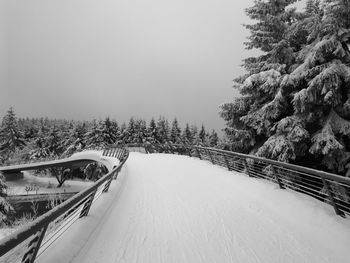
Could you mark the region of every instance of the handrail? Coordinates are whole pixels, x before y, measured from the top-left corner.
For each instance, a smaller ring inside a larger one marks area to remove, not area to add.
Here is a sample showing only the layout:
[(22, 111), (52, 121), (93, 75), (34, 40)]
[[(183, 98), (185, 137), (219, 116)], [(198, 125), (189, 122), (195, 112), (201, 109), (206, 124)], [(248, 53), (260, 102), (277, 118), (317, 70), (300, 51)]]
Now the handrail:
[(277, 161), (256, 156), (213, 148), (192, 145), (172, 144), (154, 144), (146, 143), (144, 144), (128, 144), (127, 147), (143, 147), (148, 153), (157, 152), (167, 152), (175, 154), (183, 154), (204, 159), (213, 163), (224, 167), (228, 169), (247, 174), (248, 176), (266, 179), (277, 183), (281, 189), (286, 188), (309, 195), (320, 200), (332, 204), (336, 214), (344, 217), (345, 215), (350, 216), (350, 178), (344, 177), (334, 174), (292, 164), (279, 162)]
[(112, 179), (117, 176), (126, 161), (128, 157), (129, 153), (125, 148), (113, 148), (113, 155), (108, 151), (104, 151), (102, 155), (106, 156), (107, 152), (111, 156), (118, 158), (120, 162), (118, 166), (114, 168), (107, 174), (94, 183), (93, 185), (75, 195), (67, 200), (30, 223), (1, 240), (0, 245), (0, 261), (3, 262), (1, 258), (3, 256), (10, 251), (29, 239), (30, 237), (34, 236), (32, 240), (29, 243), (28, 248), (22, 259), (22, 262), (34, 262), (35, 259), (46, 231), (49, 225), (62, 216), (67, 217), (71, 214), (75, 213), (80, 207), (81, 211), (78, 217), (86, 216), (94, 199), (96, 200), (97, 192), (107, 192)]

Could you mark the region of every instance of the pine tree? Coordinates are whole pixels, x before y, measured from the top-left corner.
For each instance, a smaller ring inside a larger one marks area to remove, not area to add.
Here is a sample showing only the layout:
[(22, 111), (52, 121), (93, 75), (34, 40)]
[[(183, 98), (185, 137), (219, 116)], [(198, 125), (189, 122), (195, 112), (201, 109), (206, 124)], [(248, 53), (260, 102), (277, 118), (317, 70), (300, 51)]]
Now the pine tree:
[(206, 133), (204, 125), (202, 125), (200, 131), (198, 135), (199, 138), (201, 143), (204, 145), (205, 145), (206, 141), (206, 139), (207, 133)]
[(121, 128), (120, 126), (120, 131), (119, 136), (118, 143), (125, 144), (127, 143), (127, 128), (126, 123), (122, 123)]
[(149, 137), (148, 141), (151, 143), (159, 142), (158, 141), (157, 132), (157, 128), (156, 123), (154, 118), (152, 118), (149, 124), (148, 131), (148, 139)]
[(275, 121), (279, 119), (288, 112), (289, 108), (285, 106), (286, 95), (284, 91), (280, 89), (280, 83), (284, 74), (288, 72), (293, 65), (295, 60), (295, 50), (298, 44), (287, 41), (285, 37), (293, 21), (297, 19), (298, 15), (294, 9), (286, 8), (296, 0), (274, 0), (262, 1), (254, 1), (254, 5), (246, 10), (247, 15), (252, 19), (258, 22), (254, 24), (244, 26), (251, 31), (249, 41), (245, 43), (247, 49), (258, 49), (262, 51), (261, 55), (257, 57), (251, 57), (244, 60), (244, 66), (248, 73), (240, 77), (235, 80), (235, 87), (238, 88), (242, 96), (238, 98), (232, 103), (224, 103), (221, 107), (220, 115), (226, 122), (225, 132), (231, 143), (231, 149), (245, 152), (249, 152), (255, 146), (266, 140), (271, 134), (271, 130)]
[(41, 126), (37, 135), (34, 141), (34, 145), (35, 145), (34, 149), (30, 152), (30, 159), (37, 160), (44, 159), (50, 156), (50, 153), (46, 143), (46, 135), (43, 126)]
[(50, 156), (57, 157), (55, 156), (59, 157), (62, 154), (63, 150), (62, 144), (63, 146), (63, 141), (61, 136), (60, 131), (56, 126), (53, 126), (50, 130), (50, 131), (45, 141), (46, 146), (50, 154)]
[(147, 132), (146, 122), (144, 120), (140, 119), (138, 120), (137, 120), (135, 124), (135, 128), (134, 143), (141, 143), (145, 142), (147, 137), (148, 137)]
[(100, 121), (93, 120), (91, 128), (88, 130), (84, 137), (85, 137), (86, 144), (88, 148), (91, 147), (98, 147), (106, 145), (106, 144), (104, 141), (103, 135), (104, 125), (103, 121), (99, 120)]
[(86, 144), (85, 139), (85, 137), (84, 137), (87, 132), (86, 123), (78, 123), (70, 129), (66, 138), (65, 139), (63, 156), (69, 156), (77, 151), (78, 151), (85, 148)]
[(136, 131), (135, 123), (135, 119), (132, 117), (131, 117), (128, 124), (125, 135), (125, 139), (127, 143), (135, 143), (135, 139), (134, 138)]
[(0, 150), (1, 154), (5, 160), (6, 159), (11, 158), (16, 149), (21, 147), (25, 145), (24, 137), (21, 131), (19, 130), (16, 116), (12, 107), (11, 106), (7, 113), (3, 118), (0, 130)]
[(114, 121), (109, 119), (111, 118), (107, 117), (103, 122), (102, 134), (101, 134), (104, 145), (112, 145), (116, 142), (118, 134), (118, 124)]
[(182, 140), (184, 144), (191, 144), (193, 143), (193, 139), (191, 130), (189, 124), (187, 123), (184, 130), (183, 131), (182, 136)]
[(209, 145), (210, 147), (214, 147), (218, 145), (219, 138), (218, 135), (215, 130), (212, 130), (211, 134), (209, 136)]
[(294, 115), (299, 117), (305, 123), (311, 138), (311, 144), (308, 151), (311, 155), (310, 159), (316, 164), (322, 163), (327, 169), (333, 172), (350, 175), (350, 93), (348, 88), (350, 84), (350, 54), (349, 50), (350, 40), (350, 2), (341, 0), (332, 1), (325, 0), (321, 6), (318, 1), (308, 1), (308, 8), (312, 14), (304, 20), (313, 21), (307, 28), (309, 36), (306, 44), (300, 52), (297, 67), (283, 79), (281, 86), (292, 93), (292, 100), (294, 111)]
[(172, 125), (170, 135), (170, 141), (173, 143), (180, 143), (181, 141), (181, 128), (180, 130), (179, 125), (177, 119), (178, 118), (175, 118), (172, 123)]
[(170, 130), (168, 121), (163, 117), (160, 117), (157, 122), (157, 139), (159, 143), (164, 143), (168, 142), (169, 134)]
[(6, 192), (7, 186), (5, 182), (5, 177), (0, 173), (0, 227), (3, 223), (7, 223), (8, 221), (8, 217), (7, 217), (13, 210), (12, 206), (10, 205), (6, 199), (7, 194)]
[[(245, 66), (248, 71), (247, 75), (237, 80), (242, 96), (238, 98), (232, 103), (226, 103), (221, 106), (221, 115), (226, 121), (226, 134), (230, 139), (232, 147), (247, 152), (252, 151), (261, 156), (287, 162), (293, 162), (325, 169), (337, 173), (350, 175), (350, 93), (348, 89), (350, 82), (350, 55), (349, 51), (350, 39), (350, 10), (348, 1), (338, 0), (326, 0), (322, 1), (308, 0), (305, 13), (299, 14), (294, 11), (287, 11), (284, 16), (281, 12), (266, 12), (265, 7), (280, 3), (279, 7), (287, 7), (292, 1), (256, 1), (254, 7), (248, 10), (251, 18), (258, 19), (258, 23), (250, 27), (252, 34), (249, 48), (259, 48), (265, 53), (257, 58), (245, 60)], [(264, 41), (266, 34), (262, 34), (266, 28), (257, 25), (263, 20), (268, 21), (279, 21), (282, 25), (275, 28), (271, 27), (268, 35), (275, 36), (269, 41)], [(285, 47), (284, 52), (275, 52), (283, 42)]]

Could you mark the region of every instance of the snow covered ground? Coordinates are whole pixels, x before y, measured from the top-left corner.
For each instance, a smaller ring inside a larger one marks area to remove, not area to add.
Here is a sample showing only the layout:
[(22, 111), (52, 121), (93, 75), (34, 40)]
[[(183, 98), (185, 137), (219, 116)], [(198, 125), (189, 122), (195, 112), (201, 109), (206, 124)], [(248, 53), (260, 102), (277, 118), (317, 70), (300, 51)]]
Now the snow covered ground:
[[(78, 180), (77, 179), (65, 181), (61, 188), (57, 188), (58, 183), (56, 178), (52, 176), (35, 176), (30, 173), (25, 171), (24, 173), (24, 177), (18, 180), (12, 181), (7, 181), (6, 184), (8, 185), (7, 194), (10, 195), (23, 195), (27, 194), (25, 189), (26, 185), (36, 184), (35, 185), (39, 186), (38, 194), (49, 193), (78, 192), (88, 187), (94, 183), (90, 181)], [(29, 191), (28, 194), (35, 194), (37, 191)]]
[(272, 263), (276, 262), (341, 263), (349, 262), (350, 220), (335, 216), (331, 206), (297, 193), (280, 189), (275, 185), (267, 181), (250, 178), (190, 157), (161, 154), (149, 154), (131, 153), (126, 165), (117, 181), (113, 182), (109, 192), (101, 196), (92, 207), (88, 216), (79, 220), (54, 244), (38, 258), (36, 262), (102, 262), (106, 263), (119, 262), (135, 263), (140, 262), (219, 262)]
[[(27, 194), (25, 187), (27, 185), (34, 184), (40, 187), (37, 192), (38, 194), (47, 193), (55, 193), (74, 192), (78, 192), (93, 184), (93, 182), (80, 180), (76, 179), (72, 180), (68, 180), (59, 188), (57, 188), (58, 183), (56, 178), (53, 176), (33, 176), (30, 172), (24, 171), (24, 178), (18, 180), (12, 181), (7, 181), (6, 184), (8, 185), (7, 194), (10, 195), (23, 195)], [(69, 159), (83, 159), (85, 158), (94, 160), (99, 161), (105, 165), (108, 170), (112, 170), (113, 166), (117, 165), (119, 164), (119, 160), (113, 157), (102, 156), (102, 151), (88, 150), (73, 154)], [(30, 191), (29, 194), (35, 194), (37, 191)]]

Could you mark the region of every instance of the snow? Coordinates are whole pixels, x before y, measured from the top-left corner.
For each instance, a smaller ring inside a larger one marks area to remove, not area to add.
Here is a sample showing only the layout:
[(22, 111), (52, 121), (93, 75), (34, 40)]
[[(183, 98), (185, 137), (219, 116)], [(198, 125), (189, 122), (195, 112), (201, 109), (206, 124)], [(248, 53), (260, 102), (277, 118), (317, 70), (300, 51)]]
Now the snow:
[[(24, 171), (24, 175), (21, 179), (13, 181), (7, 181), (6, 184), (8, 185), (7, 194), (10, 195), (26, 195), (28, 191), (26, 191), (24, 186), (34, 184), (40, 187), (39, 188), (37, 194), (50, 193), (57, 193), (74, 192), (78, 192), (84, 189), (93, 184), (93, 182), (74, 179), (75, 180), (69, 180), (65, 181), (63, 185), (59, 188), (57, 188), (58, 183), (56, 178), (52, 176), (51, 177), (47, 176), (35, 176), (28, 172)], [(29, 194), (35, 194), (37, 191), (29, 191), (28, 195)]]
[[(8, 185), (7, 194), (10, 195), (23, 195), (27, 194), (25, 188), (26, 185), (34, 184), (39, 186), (38, 194), (49, 193), (79, 192), (84, 189), (93, 184), (93, 182), (89, 181), (85, 181), (76, 179), (72, 180), (66, 180), (63, 185), (59, 188), (57, 188), (58, 183), (56, 178), (52, 176), (33, 176), (30, 172), (24, 171), (24, 177), (21, 179), (13, 181), (7, 181), (6, 184)], [(73, 154), (69, 159), (90, 159), (98, 161), (102, 163), (106, 166), (109, 171), (111, 171), (113, 167), (119, 164), (119, 160), (113, 157), (103, 156), (102, 151), (88, 150)], [(35, 194), (37, 191), (30, 191), (28, 194)]]
[(0, 231), (0, 240), (5, 237), (9, 235), (15, 231), (17, 229), (13, 228), (1, 228)]
[(111, 171), (114, 166), (119, 164), (119, 160), (116, 158), (115, 157), (103, 156), (103, 151), (90, 150), (86, 150), (86, 151), (79, 152), (72, 155), (69, 159), (84, 159), (84, 158), (88, 159), (95, 160), (102, 163), (104, 165), (105, 165), (109, 172), (110, 171)]
[(277, 262), (339, 263), (348, 262), (348, 245), (350, 241), (350, 220), (336, 216), (331, 206), (295, 192), (279, 189), (276, 185), (267, 181), (247, 177), (190, 157), (173, 155), (131, 153), (129, 158), (118, 179), (112, 183), (110, 191), (99, 198), (91, 209), (89, 215), (79, 220), (47, 250), (35, 262), (129, 262), (243, 262), (247, 263), (264, 262), (272, 263)]

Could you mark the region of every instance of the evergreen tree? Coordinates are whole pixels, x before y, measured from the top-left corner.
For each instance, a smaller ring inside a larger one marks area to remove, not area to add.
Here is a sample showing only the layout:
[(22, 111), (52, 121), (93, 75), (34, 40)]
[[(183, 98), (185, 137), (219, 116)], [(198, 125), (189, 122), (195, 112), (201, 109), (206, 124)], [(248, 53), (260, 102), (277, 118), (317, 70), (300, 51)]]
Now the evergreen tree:
[(120, 129), (118, 141), (119, 144), (126, 144), (127, 142), (127, 127), (125, 123), (121, 123), (123, 124), (120, 127)]
[[(263, 51), (263, 55), (245, 60), (245, 67), (248, 73), (237, 81), (242, 96), (238, 98), (232, 103), (226, 103), (221, 106), (221, 115), (226, 121), (226, 126), (225, 132), (231, 143), (231, 148), (247, 152), (252, 151), (261, 156), (287, 162), (292, 162), (314, 166), (343, 174), (350, 168), (350, 94), (348, 90), (350, 83), (350, 55), (349, 51), (350, 27), (350, 13), (349, 2), (341, 0), (307, 1), (306, 10), (302, 15), (286, 8), (292, 1), (269, 1), (256, 1), (254, 6), (246, 11), (248, 16), (259, 21), (248, 28), (252, 31), (248, 48), (258, 48)], [(280, 24), (271, 27), (276, 21)], [(277, 47), (284, 47), (283, 51)]]
[(149, 137), (148, 141), (151, 143), (159, 142), (158, 141), (157, 132), (157, 128), (156, 123), (154, 118), (152, 118), (149, 124), (148, 131), (148, 137)]
[(181, 129), (179, 127), (178, 123), (177, 118), (175, 118), (172, 123), (172, 125), (170, 135), (170, 141), (173, 143), (180, 143), (181, 141)]
[(0, 171), (0, 227), (3, 223), (7, 223), (8, 221), (8, 220), (7, 216), (11, 213), (13, 209), (6, 199), (7, 193), (6, 194), (7, 185), (6, 185), (4, 176), (3, 176)]
[(190, 126), (191, 136), (191, 141), (193, 144), (200, 145), (201, 143), (201, 142), (198, 136), (198, 129), (196, 125), (192, 125)]
[(136, 121), (135, 126), (134, 143), (141, 143), (145, 142), (147, 137), (148, 137), (147, 132), (146, 122), (144, 120), (140, 119)]
[(104, 145), (112, 145), (116, 142), (118, 134), (118, 124), (114, 121), (110, 120), (110, 118), (108, 117), (104, 120), (103, 125), (102, 134), (101, 134)]
[(77, 123), (76, 125), (69, 130), (67, 138), (65, 138), (64, 149), (65, 147), (63, 155), (65, 156), (69, 156), (77, 151), (78, 151), (85, 148), (86, 144), (85, 139), (85, 135), (87, 132), (86, 124), (85, 123), (79, 124), (81, 123)]
[(30, 159), (39, 160), (37, 159), (42, 159), (46, 158), (50, 156), (50, 153), (47, 147), (46, 140), (46, 136), (44, 132), (43, 127), (41, 126), (37, 135), (34, 141), (34, 145), (35, 145), (34, 149), (30, 151)]
[(85, 139), (87, 147), (97, 147), (106, 145), (105, 141), (104, 143), (103, 132), (104, 128), (104, 124), (100, 119), (99, 121), (93, 120), (92, 125), (90, 129), (85, 135)]
[(191, 144), (193, 143), (193, 139), (191, 130), (189, 124), (187, 123), (184, 130), (183, 131), (182, 136), (182, 140), (184, 144)]
[(48, 135), (45, 139), (45, 145), (48, 150), (50, 156), (57, 157), (55, 156), (59, 157), (63, 152), (63, 146), (62, 148), (63, 142), (60, 133), (61, 131), (55, 126), (53, 126), (50, 130), (49, 134)]
[(11, 106), (7, 113), (3, 118), (0, 130), (0, 150), (1, 154), (5, 160), (6, 159), (11, 158), (16, 149), (21, 147), (25, 145), (24, 137), (21, 131), (19, 130), (16, 116), (12, 107)]
[(129, 121), (127, 129), (126, 128), (125, 139), (126, 143), (135, 143), (135, 137), (134, 139), (136, 132), (136, 128), (135, 121), (133, 117), (131, 117)]
[(198, 135), (201, 143), (204, 144), (206, 143), (206, 134), (207, 136), (204, 125), (203, 126), (202, 124), (201, 129)]
[(163, 117), (160, 117), (157, 122), (157, 139), (159, 143), (164, 143), (168, 142), (168, 141), (170, 130), (168, 121)]
[(251, 33), (249, 40), (245, 44), (248, 49), (258, 49), (262, 51), (261, 55), (257, 57), (251, 57), (244, 60), (244, 66), (248, 73), (238, 78), (237, 77), (235, 86), (239, 89), (242, 96), (238, 98), (232, 103), (226, 103), (222, 105), (220, 115), (226, 122), (225, 134), (231, 140), (231, 149), (245, 152), (249, 152), (256, 145), (261, 145), (270, 135), (270, 131), (275, 121), (288, 112), (289, 108), (285, 106), (285, 93), (280, 88), (280, 83), (284, 74), (288, 72), (293, 65), (295, 58), (295, 50), (298, 45), (286, 40), (286, 35), (291, 25), (299, 16), (293, 9), (287, 7), (296, 0), (274, 0), (262, 1), (254, 1), (254, 5), (246, 10), (247, 15), (252, 19), (258, 22), (254, 24), (245, 26)]
[(348, 88), (350, 84), (350, 54), (349, 50), (350, 38), (350, 2), (341, 0), (332, 1), (325, 0), (321, 6), (318, 1), (308, 1), (308, 8), (311, 13), (303, 22), (312, 21), (307, 28), (309, 36), (306, 44), (300, 52), (296, 68), (282, 80), (281, 86), (292, 94), (292, 100), (294, 116), (304, 122), (312, 144), (307, 147), (310, 160), (317, 164), (321, 163), (329, 170), (333, 172), (350, 175), (350, 94)]
[(209, 145), (210, 147), (214, 147), (218, 145), (219, 138), (217, 132), (216, 134), (215, 130), (212, 130), (211, 134), (209, 136)]

